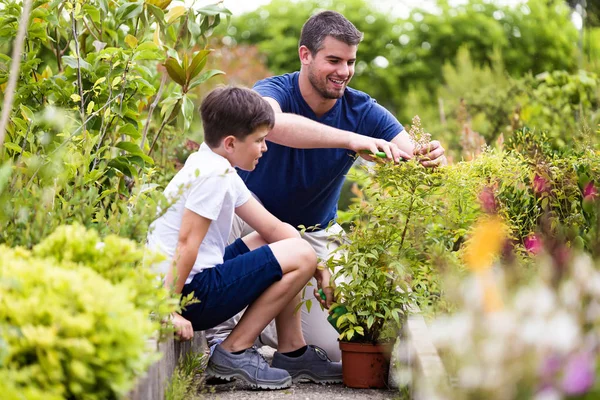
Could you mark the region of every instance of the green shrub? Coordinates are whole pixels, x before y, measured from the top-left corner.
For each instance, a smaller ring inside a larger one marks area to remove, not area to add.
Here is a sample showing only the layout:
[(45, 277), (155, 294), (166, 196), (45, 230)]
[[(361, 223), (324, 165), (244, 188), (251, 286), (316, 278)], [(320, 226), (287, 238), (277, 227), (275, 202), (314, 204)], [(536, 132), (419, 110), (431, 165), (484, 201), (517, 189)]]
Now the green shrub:
[(177, 304), (176, 300), (170, 297), (168, 292), (149, 266), (163, 257), (148, 252), (145, 248), (130, 240), (113, 235), (109, 235), (102, 239), (96, 231), (87, 229), (79, 224), (68, 226), (61, 226), (33, 249), (33, 255), (42, 258), (48, 258), (65, 268), (79, 268), (83, 266), (88, 266), (114, 284), (124, 286), (129, 294), (129, 299), (135, 306), (148, 314), (152, 313), (159, 321), (173, 311)]
[(131, 389), (136, 376), (144, 372), (156, 356), (147, 349), (147, 339), (155, 332), (156, 324), (151, 322), (146, 312), (135, 307), (127, 287), (112, 284), (93, 270), (82, 266), (75, 270), (62, 268), (59, 263), (49, 259), (40, 259), (23, 249), (10, 249), (0, 245), (0, 336), (6, 345), (6, 354), (0, 369), (0, 373), (10, 376), (15, 387), (34, 391), (38, 390), (71, 399), (112, 399), (121, 398)]

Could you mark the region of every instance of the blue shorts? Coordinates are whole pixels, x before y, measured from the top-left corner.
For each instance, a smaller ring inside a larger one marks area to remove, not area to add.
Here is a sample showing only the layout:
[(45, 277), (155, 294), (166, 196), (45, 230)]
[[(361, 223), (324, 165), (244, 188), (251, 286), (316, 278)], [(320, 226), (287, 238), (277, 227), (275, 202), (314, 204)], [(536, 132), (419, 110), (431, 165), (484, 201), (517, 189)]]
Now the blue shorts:
[(193, 293), (200, 302), (189, 306), (182, 312), (182, 316), (191, 322), (195, 331), (208, 329), (216, 326), (237, 314), (254, 301), (268, 288), (274, 283), (282, 278), (282, 270), (271, 249), (266, 245), (251, 251), (240, 238), (225, 248), (224, 262), (212, 268), (206, 269), (195, 275), (190, 283), (185, 285), (182, 291), (183, 296)]

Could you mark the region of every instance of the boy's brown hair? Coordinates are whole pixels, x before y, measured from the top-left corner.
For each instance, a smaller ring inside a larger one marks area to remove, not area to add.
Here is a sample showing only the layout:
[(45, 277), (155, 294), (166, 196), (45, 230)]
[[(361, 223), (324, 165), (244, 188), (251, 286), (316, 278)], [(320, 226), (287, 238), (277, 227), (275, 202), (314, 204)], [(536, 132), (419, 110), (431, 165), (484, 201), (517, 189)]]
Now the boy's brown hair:
[(200, 109), (204, 131), (204, 140), (207, 145), (212, 148), (218, 147), (224, 138), (231, 135), (242, 140), (247, 136), (255, 132), (257, 128), (264, 127), (273, 128), (275, 120), (274, 111), (267, 101), (254, 91), (246, 88), (228, 86), (215, 89), (203, 100)]

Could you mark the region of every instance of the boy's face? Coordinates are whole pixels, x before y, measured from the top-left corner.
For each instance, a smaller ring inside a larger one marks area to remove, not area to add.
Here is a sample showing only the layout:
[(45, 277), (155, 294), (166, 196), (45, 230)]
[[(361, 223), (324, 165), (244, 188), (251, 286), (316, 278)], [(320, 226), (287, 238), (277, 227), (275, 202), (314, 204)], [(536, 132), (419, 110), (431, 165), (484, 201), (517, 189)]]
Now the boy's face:
[(314, 89), (325, 99), (337, 99), (343, 96), (345, 89), (353, 76), (358, 46), (353, 45), (349, 45), (328, 35), (324, 40), (321, 49), (313, 56), (309, 51), (308, 70), (308, 74), (309, 80)]
[(268, 127), (259, 127), (251, 135), (246, 136), (244, 140), (239, 139), (235, 139), (234, 153), (231, 162), (237, 167), (247, 171), (251, 171), (254, 170), (262, 154), (267, 151), (266, 137), (270, 130)]

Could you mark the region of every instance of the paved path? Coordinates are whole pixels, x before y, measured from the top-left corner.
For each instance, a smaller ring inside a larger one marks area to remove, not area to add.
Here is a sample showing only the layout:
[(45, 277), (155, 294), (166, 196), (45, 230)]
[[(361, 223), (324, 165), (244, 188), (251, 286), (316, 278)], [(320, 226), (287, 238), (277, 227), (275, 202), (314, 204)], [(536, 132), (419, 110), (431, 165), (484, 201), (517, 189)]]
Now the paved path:
[[(400, 393), (396, 390), (356, 389), (350, 389), (341, 384), (321, 385), (322, 384), (304, 383), (293, 384), (291, 388), (282, 390), (256, 390), (251, 388), (243, 382), (238, 381), (234, 381), (229, 383), (217, 385), (206, 385), (203, 391), (203, 398), (207, 400), (310, 400), (352, 400), (356, 399), (377, 400), (400, 399)], [(258, 349), (270, 363), (275, 350), (267, 346)]]
[(203, 394), (203, 399), (218, 400), (285, 400), (341, 400), (366, 399), (370, 400), (399, 399), (401, 394), (397, 391), (389, 390), (361, 389), (350, 389), (341, 384), (333, 385), (321, 385), (309, 383), (305, 383), (293, 384), (290, 389), (269, 391), (251, 389), (241, 383), (232, 382), (224, 385), (206, 386), (205, 389), (211, 391), (214, 389), (214, 393)]

